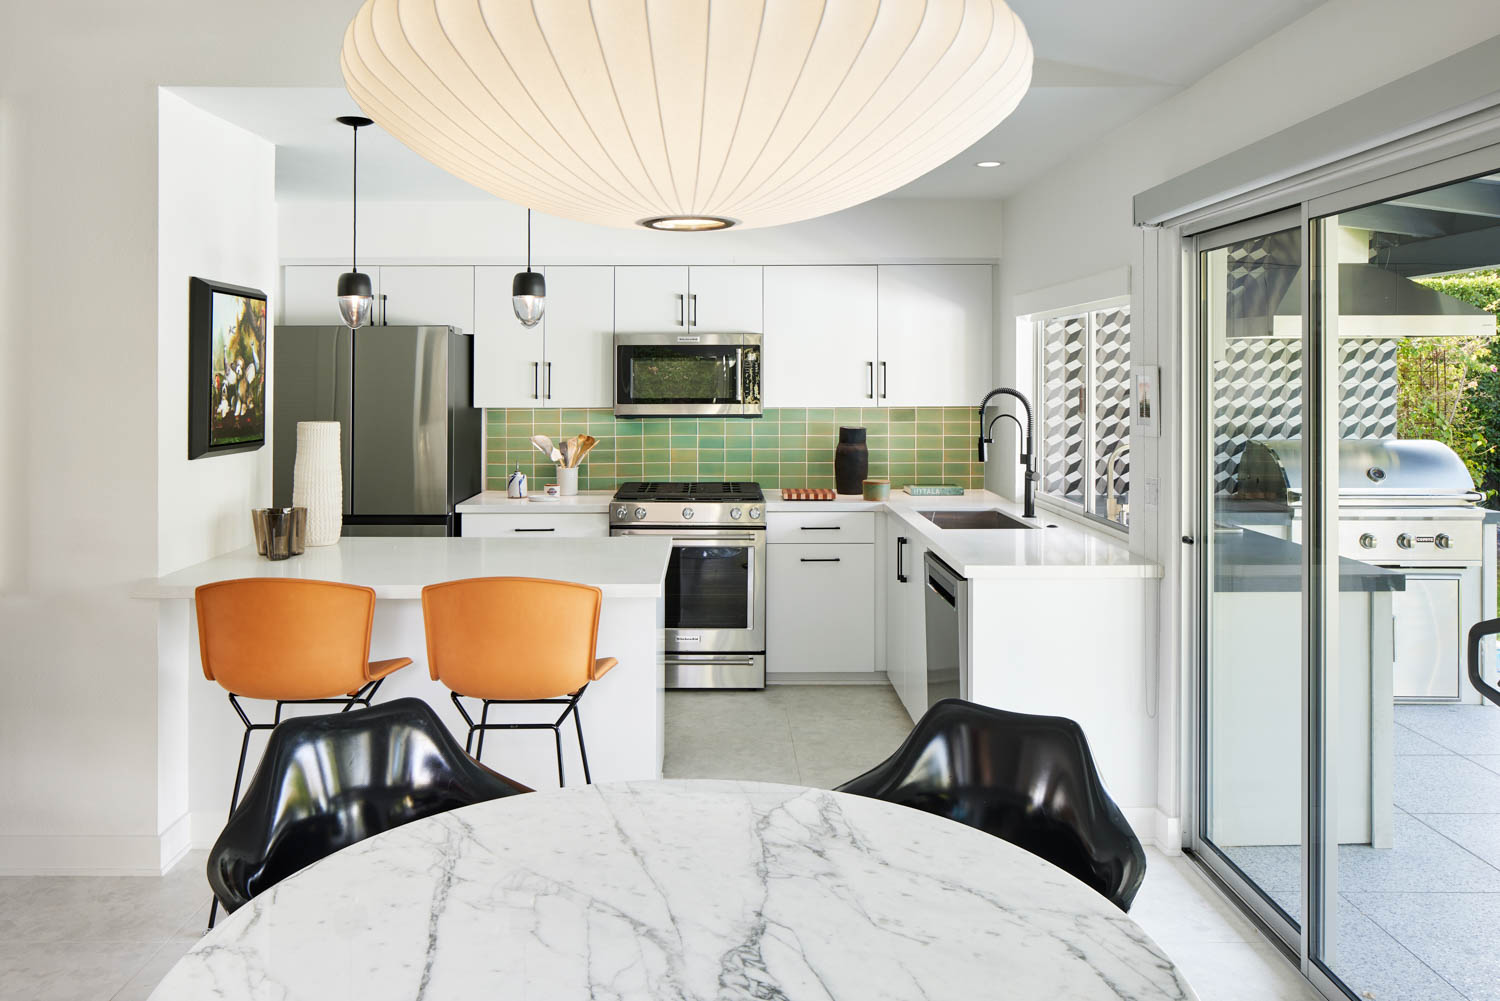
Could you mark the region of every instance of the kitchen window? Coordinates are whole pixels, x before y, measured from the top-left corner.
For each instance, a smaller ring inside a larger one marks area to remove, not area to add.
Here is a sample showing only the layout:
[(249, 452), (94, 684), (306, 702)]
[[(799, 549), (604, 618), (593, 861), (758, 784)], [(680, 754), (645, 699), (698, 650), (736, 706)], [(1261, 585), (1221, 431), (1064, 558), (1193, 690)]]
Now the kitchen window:
[(1128, 297), (1081, 309), (1049, 311), (1033, 319), (1039, 402), (1038, 450), (1039, 496), (1122, 527), (1129, 525), (1130, 335), (1130, 310)]

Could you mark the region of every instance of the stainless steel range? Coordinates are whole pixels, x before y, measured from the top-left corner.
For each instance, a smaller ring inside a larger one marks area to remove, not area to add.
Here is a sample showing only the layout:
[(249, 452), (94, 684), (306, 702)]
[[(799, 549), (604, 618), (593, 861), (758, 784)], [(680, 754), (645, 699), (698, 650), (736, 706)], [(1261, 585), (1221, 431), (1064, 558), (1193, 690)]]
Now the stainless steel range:
[(674, 689), (726, 688), (759, 689), (765, 686), (765, 571), (766, 539), (763, 492), (757, 483), (632, 482), (619, 486), (610, 509), (610, 535), (643, 535), (670, 538), (673, 547), (665, 583), (665, 633), (666, 687)]
[[(1448, 702), (1474, 698), (1464, 679), (1463, 655), (1468, 628), (1482, 618), (1485, 511), (1464, 462), (1447, 446), (1432, 440), (1342, 440), (1339, 450), (1339, 556), (1397, 570), (1406, 577), (1405, 590), (1393, 595), (1396, 624), (1393, 691), (1398, 701)], [(1284, 512), (1284, 524), (1267, 523), (1271, 533), (1300, 543), (1303, 533), (1302, 484), (1302, 443), (1298, 440), (1263, 440), (1248, 443), (1238, 466), (1236, 499)]]

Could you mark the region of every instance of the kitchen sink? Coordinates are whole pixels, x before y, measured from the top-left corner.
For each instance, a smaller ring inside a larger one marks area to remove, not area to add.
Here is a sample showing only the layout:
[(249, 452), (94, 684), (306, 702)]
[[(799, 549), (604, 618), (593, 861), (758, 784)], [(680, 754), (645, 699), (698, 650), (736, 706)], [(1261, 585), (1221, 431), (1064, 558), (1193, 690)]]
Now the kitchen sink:
[(941, 529), (965, 530), (1030, 529), (1040, 527), (994, 509), (923, 511), (917, 512)]

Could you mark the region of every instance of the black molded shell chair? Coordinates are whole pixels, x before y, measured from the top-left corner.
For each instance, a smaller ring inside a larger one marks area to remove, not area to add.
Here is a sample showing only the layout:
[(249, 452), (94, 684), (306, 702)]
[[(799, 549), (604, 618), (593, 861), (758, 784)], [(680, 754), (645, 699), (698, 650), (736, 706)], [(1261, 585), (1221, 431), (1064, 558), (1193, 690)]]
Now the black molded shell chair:
[(1002, 711), (955, 699), (945, 699), (931, 706), (896, 753), (875, 768), (839, 787), (837, 791), (870, 797), (939, 815), (985, 832), (1024, 849), (1060, 867), (1128, 911), (1146, 871), (1144, 849), (1103, 786), (1081, 727), (1070, 719)]
[(419, 819), (469, 805), (530, 791), (474, 761), (424, 701), (407, 697), (356, 712), (288, 719), (273, 731), (265, 753), (245, 793), (210, 853), (207, 869), (211, 889), (230, 913), (283, 879), (342, 848)]

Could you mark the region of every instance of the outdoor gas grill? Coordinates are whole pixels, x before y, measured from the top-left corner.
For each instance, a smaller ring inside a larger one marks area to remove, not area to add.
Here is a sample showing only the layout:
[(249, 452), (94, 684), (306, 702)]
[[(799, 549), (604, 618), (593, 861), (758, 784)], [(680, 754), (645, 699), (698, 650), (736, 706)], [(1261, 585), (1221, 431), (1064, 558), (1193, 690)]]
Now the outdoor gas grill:
[[(1393, 692), (1398, 701), (1441, 702), (1478, 701), (1464, 679), (1463, 657), (1468, 628), (1484, 617), (1482, 597), (1492, 595), (1482, 578), (1486, 552), (1485, 510), (1464, 462), (1448, 446), (1433, 440), (1342, 440), (1338, 460), (1338, 555), (1395, 570), (1406, 576), (1405, 590), (1393, 595), (1396, 624)], [(1261, 440), (1248, 443), (1237, 467), (1235, 501), (1276, 516), (1246, 526), (1298, 542), (1303, 538), (1302, 444), (1301, 440)], [(1492, 577), (1494, 554), (1489, 554)]]

